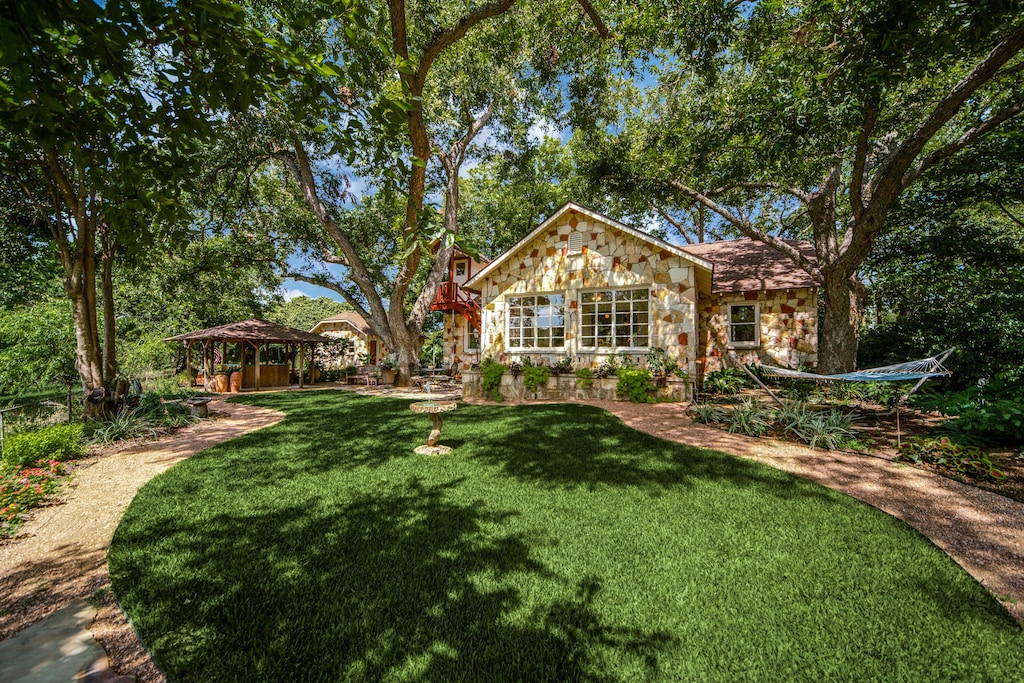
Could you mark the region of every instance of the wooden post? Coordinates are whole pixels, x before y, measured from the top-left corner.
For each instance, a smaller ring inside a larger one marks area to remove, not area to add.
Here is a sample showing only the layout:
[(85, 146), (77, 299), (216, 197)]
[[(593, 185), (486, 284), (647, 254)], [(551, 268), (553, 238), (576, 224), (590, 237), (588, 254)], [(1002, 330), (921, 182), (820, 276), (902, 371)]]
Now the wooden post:
[(246, 364), (246, 341), (239, 342), (240, 356), (240, 370), (242, 378), (242, 381), (240, 386), (240, 390), (244, 389), (245, 374)]
[(194, 384), (194, 378), (191, 371), (191, 354), (192, 340), (188, 340), (186, 343), (186, 372), (187, 386), (191, 388)]
[(304, 344), (299, 344), (299, 368), (298, 372), (299, 380), (299, 388), (302, 389), (304, 384), (303, 380), (304, 370)]
[(254, 345), (256, 351), (255, 356), (256, 363), (255, 368), (255, 390), (259, 391), (260, 387), (261, 348), (261, 344), (258, 343)]

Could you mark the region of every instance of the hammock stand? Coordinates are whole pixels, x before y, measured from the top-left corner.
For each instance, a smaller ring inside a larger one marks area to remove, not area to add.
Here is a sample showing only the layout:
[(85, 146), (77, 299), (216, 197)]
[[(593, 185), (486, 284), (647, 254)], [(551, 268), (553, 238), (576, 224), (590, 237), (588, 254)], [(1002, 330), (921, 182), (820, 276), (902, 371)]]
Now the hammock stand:
[[(899, 406), (921, 387), (928, 378), (947, 377), (953, 374), (941, 364), (957, 349), (954, 347), (937, 356), (875, 368), (833, 375), (820, 375), (767, 365), (762, 365), (770, 376), (777, 377), (818, 381), (851, 381), (864, 382), (909, 381), (918, 380), (911, 390), (897, 400), (895, 407), (897, 426), (897, 445), (901, 447), (901, 435)], [(782, 405), (781, 400), (743, 364), (729, 354), (730, 361), (740, 367), (762, 387), (778, 403)]]

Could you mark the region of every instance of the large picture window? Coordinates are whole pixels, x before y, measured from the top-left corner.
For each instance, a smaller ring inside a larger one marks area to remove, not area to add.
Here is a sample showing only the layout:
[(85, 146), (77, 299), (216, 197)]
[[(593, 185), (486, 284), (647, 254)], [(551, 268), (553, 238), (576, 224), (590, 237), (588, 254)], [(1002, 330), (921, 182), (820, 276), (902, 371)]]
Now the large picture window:
[(603, 348), (646, 348), (649, 344), (649, 296), (648, 289), (639, 289), (585, 292), (581, 294), (581, 343), (582, 347)]
[(565, 324), (565, 295), (557, 294), (518, 296), (509, 298), (509, 318), (508, 339), (510, 348), (560, 348), (564, 346)]
[(732, 346), (756, 346), (759, 340), (758, 309), (757, 304), (746, 304), (742, 305), (729, 305), (729, 341)]

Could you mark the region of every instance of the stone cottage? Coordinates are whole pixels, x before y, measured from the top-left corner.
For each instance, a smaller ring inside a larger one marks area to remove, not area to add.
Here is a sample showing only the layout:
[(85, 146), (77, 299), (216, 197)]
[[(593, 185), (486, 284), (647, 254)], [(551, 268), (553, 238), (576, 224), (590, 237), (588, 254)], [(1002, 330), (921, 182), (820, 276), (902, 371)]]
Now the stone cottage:
[(362, 364), (362, 359), (368, 357), (371, 364), (376, 364), (379, 359), (389, 353), (386, 347), (367, 322), (358, 312), (346, 311), (320, 320), (309, 332), (336, 339), (348, 339), (351, 343), (351, 350), (341, 356), (325, 350), (317, 359), (325, 369), (338, 369), (345, 366)]
[[(701, 379), (705, 371), (721, 367), (722, 353), (730, 353), (747, 362), (755, 360), (793, 367), (817, 364), (816, 290), (810, 277), (766, 245), (747, 239), (681, 247), (671, 244), (570, 201), (509, 250), (480, 268), (459, 287), (477, 296), (481, 356), (508, 360), (526, 355), (552, 364), (569, 355), (577, 366), (597, 365), (610, 355), (625, 354), (641, 365), (651, 347), (659, 347), (693, 378)], [(792, 243), (814, 255), (809, 243)], [(452, 329), (452, 335), (466, 335), (466, 330)], [(461, 317), (462, 325), (470, 325), (471, 316)]]

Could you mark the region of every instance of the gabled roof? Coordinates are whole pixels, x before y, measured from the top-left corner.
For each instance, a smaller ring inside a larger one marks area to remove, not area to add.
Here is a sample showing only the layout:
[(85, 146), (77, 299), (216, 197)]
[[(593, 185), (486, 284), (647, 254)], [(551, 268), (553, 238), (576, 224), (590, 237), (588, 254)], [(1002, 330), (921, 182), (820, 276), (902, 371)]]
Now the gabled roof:
[(250, 319), (166, 338), (165, 341), (225, 341), (229, 342), (252, 341), (267, 343), (334, 343), (333, 339), (279, 324), (257, 319)]
[[(685, 251), (712, 262), (714, 266), (712, 293), (724, 293), (746, 291), (775, 290), (818, 287), (818, 285), (810, 275), (796, 265), (789, 258), (762, 242), (748, 238), (682, 246)], [(812, 261), (816, 260), (814, 247), (808, 241), (792, 240), (783, 240), (801, 251), (803, 255)]]
[(345, 311), (321, 320), (313, 328), (314, 331), (324, 323), (343, 322), (348, 324), (357, 331), (365, 335), (370, 335), (374, 333), (366, 320), (358, 313), (354, 311)]
[(712, 263), (697, 255), (688, 253), (679, 247), (624, 224), (600, 213), (586, 208), (573, 202), (567, 202), (527, 235), (468, 280), (462, 287), (476, 291), (480, 281), (510, 259), (513, 255), (561, 218), (567, 213), (578, 213), (603, 223), (663, 250), (667, 251), (705, 270), (712, 271)]

